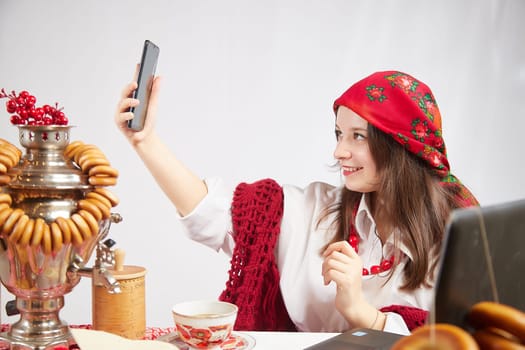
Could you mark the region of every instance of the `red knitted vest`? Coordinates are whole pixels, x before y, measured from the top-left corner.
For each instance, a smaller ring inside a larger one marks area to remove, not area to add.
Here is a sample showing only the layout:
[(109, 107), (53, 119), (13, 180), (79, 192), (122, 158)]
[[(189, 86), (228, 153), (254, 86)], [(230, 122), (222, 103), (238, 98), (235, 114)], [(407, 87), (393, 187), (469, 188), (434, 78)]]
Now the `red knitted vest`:
[[(235, 245), (231, 260), (229, 276), (225, 289), (218, 299), (236, 304), (239, 308), (238, 316), (235, 325), (235, 330), (256, 331), (296, 331), (296, 327), (291, 320), (285, 307), (279, 285), (280, 276), (275, 259), (275, 246), (278, 238), (283, 211), (283, 194), (282, 189), (274, 180), (266, 179), (251, 184), (241, 183), (236, 188), (231, 208)], [(427, 311), (416, 308), (399, 305), (391, 305), (380, 310), (384, 312), (394, 312), (401, 315), (410, 330), (422, 325), (427, 321)]]

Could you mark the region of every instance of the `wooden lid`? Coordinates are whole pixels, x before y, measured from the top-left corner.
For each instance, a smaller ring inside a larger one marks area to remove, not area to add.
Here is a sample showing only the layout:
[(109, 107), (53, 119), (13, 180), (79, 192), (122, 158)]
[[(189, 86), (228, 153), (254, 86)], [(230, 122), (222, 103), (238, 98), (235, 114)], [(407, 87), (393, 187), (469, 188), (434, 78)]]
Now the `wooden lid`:
[(115, 279), (119, 280), (136, 278), (145, 276), (146, 270), (144, 267), (131, 265), (124, 265), (124, 261), (125, 253), (122, 249), (116, 249), (114, 253), (115, 257), (115, 264), (114, 269), (108, 269)]

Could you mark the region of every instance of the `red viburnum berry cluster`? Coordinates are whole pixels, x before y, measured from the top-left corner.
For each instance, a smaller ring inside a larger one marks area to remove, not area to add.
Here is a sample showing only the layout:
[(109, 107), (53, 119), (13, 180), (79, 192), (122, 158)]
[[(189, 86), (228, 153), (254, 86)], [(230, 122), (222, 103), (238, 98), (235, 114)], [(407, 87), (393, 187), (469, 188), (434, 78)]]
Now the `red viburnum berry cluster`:
[(2, 88), (0, 91), (0, 98), (8, 98), (6, 105), (7, 112), (11, 114), (10, 120), (12, 124), (17, 125), (68, 125), (68, 119), (60, 107), (58, 107), (58, 103), (55, 103), (55, 107), (46, 104), (40, 107), (36, 107), (36, 98), (27, 91), (22, 91), (17, 94), (14, 90), (9, 94)]

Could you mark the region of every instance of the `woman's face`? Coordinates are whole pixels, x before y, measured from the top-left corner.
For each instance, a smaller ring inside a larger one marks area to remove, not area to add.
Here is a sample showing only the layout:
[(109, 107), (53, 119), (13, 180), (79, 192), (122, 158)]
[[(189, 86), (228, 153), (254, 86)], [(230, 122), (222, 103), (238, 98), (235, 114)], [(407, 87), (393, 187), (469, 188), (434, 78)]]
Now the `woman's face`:
[(340, 165), (342, 174), (345, 179), (345, 185), (349, 190), (363, 193), (376, 191), (379, 187), (379, 178), (376, 165), (369, 148), (368, 143), (368, 122), (350, 109), (341, 105), (338, 109), (336, 117), (336, 129), (337, 145), (334, 152), (334, 156)]

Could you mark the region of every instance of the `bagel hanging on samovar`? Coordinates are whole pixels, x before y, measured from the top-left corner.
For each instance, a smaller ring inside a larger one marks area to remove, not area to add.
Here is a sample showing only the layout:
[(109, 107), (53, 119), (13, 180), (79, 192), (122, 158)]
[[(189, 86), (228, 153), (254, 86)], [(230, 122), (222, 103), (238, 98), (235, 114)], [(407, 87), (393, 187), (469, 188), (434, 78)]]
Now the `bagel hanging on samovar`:
[(11, 177), (7, 173), (11, 168), (18, 164), (22, 155), (22, 151), (15, 146), (10, 143), (6, 140), (0, 138), (0, 186), (6, 185), (11, 181)]

